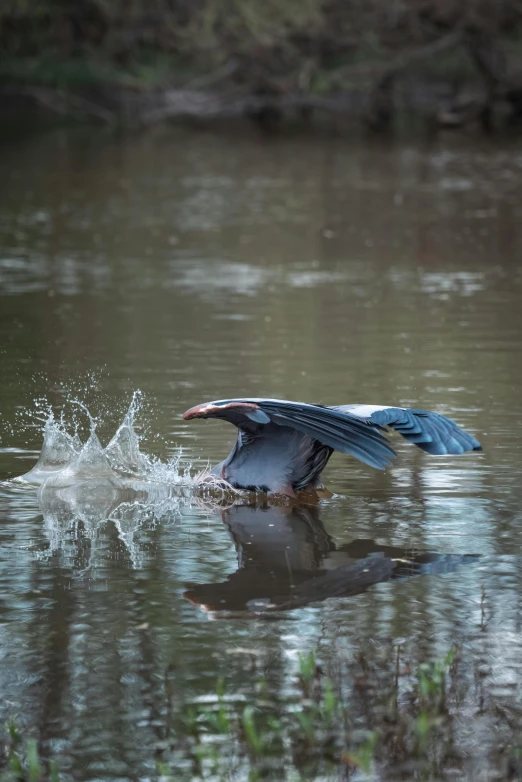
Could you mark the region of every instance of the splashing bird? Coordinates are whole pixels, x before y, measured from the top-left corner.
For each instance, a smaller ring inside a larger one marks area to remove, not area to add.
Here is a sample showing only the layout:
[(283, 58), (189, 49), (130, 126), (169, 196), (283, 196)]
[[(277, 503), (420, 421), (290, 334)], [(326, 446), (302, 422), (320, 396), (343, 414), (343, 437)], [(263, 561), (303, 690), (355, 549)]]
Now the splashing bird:
[(212, 470), (213, 474), (225, 480), (237, 489), (295, 497), (300, 490), (318, 490), (322, 488), (320, 477), (333, 451), (346, 453), (377, 469), (385, 469), (396, 455), (383, 433), (390, 428), (431, 455), (453, 455), (482, 450), (480, 443), (451, 420), (439, 414), (422, 410), (376, 405), (354, 405), (328, 406), (265, 398), (245, 398), (213, 401), (190, 408), (183, 415), (184, 420), (216, 418), (228, 421), (238, 428), (238, 438), (229, 456)]

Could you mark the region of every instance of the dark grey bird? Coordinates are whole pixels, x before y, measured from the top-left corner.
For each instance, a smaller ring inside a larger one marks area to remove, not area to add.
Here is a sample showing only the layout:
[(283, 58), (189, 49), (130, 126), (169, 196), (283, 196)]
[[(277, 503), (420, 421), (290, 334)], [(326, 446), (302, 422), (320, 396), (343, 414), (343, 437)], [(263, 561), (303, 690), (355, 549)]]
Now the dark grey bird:
[(198, 405), (186, 411), (182, 417), (186, 420), (197, 418), (216, 418), (228, 421), (238, 428), (238, 438), (229, 456), (212, 470), (213, 474), (220, 477), (238, 489), (293, 496), (302, 489), (322, 489), (320, 477), (333, 451), (347, 453), (374, 468), (384, 469), (396, 455), (383, 433), (390, 428), (398, 432), (406, 439), (431, 455), (461, 454), (465, 452), (482, 450), (480, 443), (450, 419), (436, 413), (421, 410), (375, 405), (326, 406), (273, 399), (245, 398), (214, 401)]

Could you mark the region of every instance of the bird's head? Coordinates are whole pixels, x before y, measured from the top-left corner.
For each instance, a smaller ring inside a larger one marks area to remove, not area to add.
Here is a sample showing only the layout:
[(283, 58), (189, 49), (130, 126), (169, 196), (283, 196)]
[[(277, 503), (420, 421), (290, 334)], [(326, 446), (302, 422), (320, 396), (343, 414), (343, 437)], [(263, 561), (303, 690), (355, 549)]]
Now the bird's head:
[(247, 419), (258, 424), (268, 423), (270, 419), (260, 408), (255, 402), (251, 402), (228, 400), (219, 400), (197, 405), (187, 410), (183, 415), (183, 420), (191, 420), (197, 418), (217, 418), (226, 420), (238, 426)]

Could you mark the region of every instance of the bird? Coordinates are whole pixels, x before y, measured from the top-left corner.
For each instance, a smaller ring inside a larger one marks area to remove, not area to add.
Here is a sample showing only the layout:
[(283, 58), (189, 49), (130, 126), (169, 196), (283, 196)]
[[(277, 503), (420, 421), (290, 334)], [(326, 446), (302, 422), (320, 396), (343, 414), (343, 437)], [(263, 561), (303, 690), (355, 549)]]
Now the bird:
[(407, 440), (431, 455), (454, 455), (483, 450), (477, 439), (462, 429), (452, 420), (440, 414), (419, 409), (365, 404), (330, 406), (267, 398), (240, 398), (208, 402), (191, 407), (183, 415), (184, 420), (217, 418), (230, 422), (238, 428), (238, 437), (229, 456), (211, 470), (211, 474), (225, 481), (236, 489), (295, 498), (302, 490), (317, 491), (322, 489), (321, 474), (334, 451), (345, 453), (376, 469), (385, 469), (396, 455), (384, 433), (390, 429), (397, 431)]

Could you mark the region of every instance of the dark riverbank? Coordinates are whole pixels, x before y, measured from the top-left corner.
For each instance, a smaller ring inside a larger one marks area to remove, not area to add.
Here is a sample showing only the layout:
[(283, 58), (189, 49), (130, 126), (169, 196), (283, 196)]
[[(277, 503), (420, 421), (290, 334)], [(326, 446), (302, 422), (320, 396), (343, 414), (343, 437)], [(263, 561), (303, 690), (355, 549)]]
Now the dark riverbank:
[[(319, 125), (342, 126), (346, 124), (359, 124), (375, 130), (387, 130), (399, 124), (419, 123), (442, 127), (481, 124), (478, 109), (481, 100), (480, 84), (470, 84), (466, 93), (466, 106), (474, 115), (466, 117), (450, 106), (451, 85), (441, 80), (433, 81), (407, 81), (398, 84), (394, 91), (390, 115), (385, 122), (375, 123), (371, 117), (371, 95), (357, 88), (323, 96), (296, 92), (279, 95), (257, 95), (231, 88), (222, 90), (164, 89), (131, 90), (114, 85), (99, 86), (72, 90), (55, 86), (13, 83), (0, 85), (1, 114), (16, 121), (22, 116), (42, 122), (70, 121), (77, 122), (94, 122), (107, 125), (150, 126), (160, 122), (189, 120), (205, 122), (247, 120), (266, 128), (297, 126), (305, 128)], [(509, 106), (498, 106), (497, 122), (502, 125), (510, 117)]]
[(116, 127), (149, 127), (162, 122), (195, 122), (202, 125), (245, 121), (267, 130), (298, 128), (302, 130), (325, 127), (342, 131), (351, 126), (384, 133), (401, 129), (469, 129), (486, 132), (520, 126), (520, 118), (508, 101), (497, 101), (493, 109), (484, 114), (481, 86), (477, 81), (469, 83), (457, 102), (453, 100), (452, 85), (442, 80), (406, 80), (397, 84), (385, 117), (374, 117), (371, 93), (356, 89), (323, 96), (298, 93), (260, 96), (241, 90), (148, 89), (137, 91), (110, 85), (72, 90), (60, 87), (13, 83), (0, 85), (0, 117), (5, 128), (36, 122), (39, 126), (60, 123), (93, 123)]
[(170, 1), (153, 8), (139, 1), (123, 13), (116, 3), (84, 0), (71, 6), (60, 0), (41, 2), (37, 8), (12, 0), (0, 12), (0, 92), (4, 112), (17, 107), (75, 121), (94, 121), (107, 124), (148, 125), (168, 119), (207, 119), (247, 117), (269, 127), (292, 121), (307, 123), (325, 117), (359, 122), (373, 130), (385, 130), (396, 125), (398, 115), (409, 113), (443, 127), (459, 127), (474, 124), (487, 130), (518, 120), (522, 112), (522, 13), (513, 0), (496, 4), (442, 0), (397, 4), (385, 8), (375, 0), (366, 3), (310, 0), (301, 4), (290, 0), (271, 5), (257, 0), (234, 0), (222, 3)]

